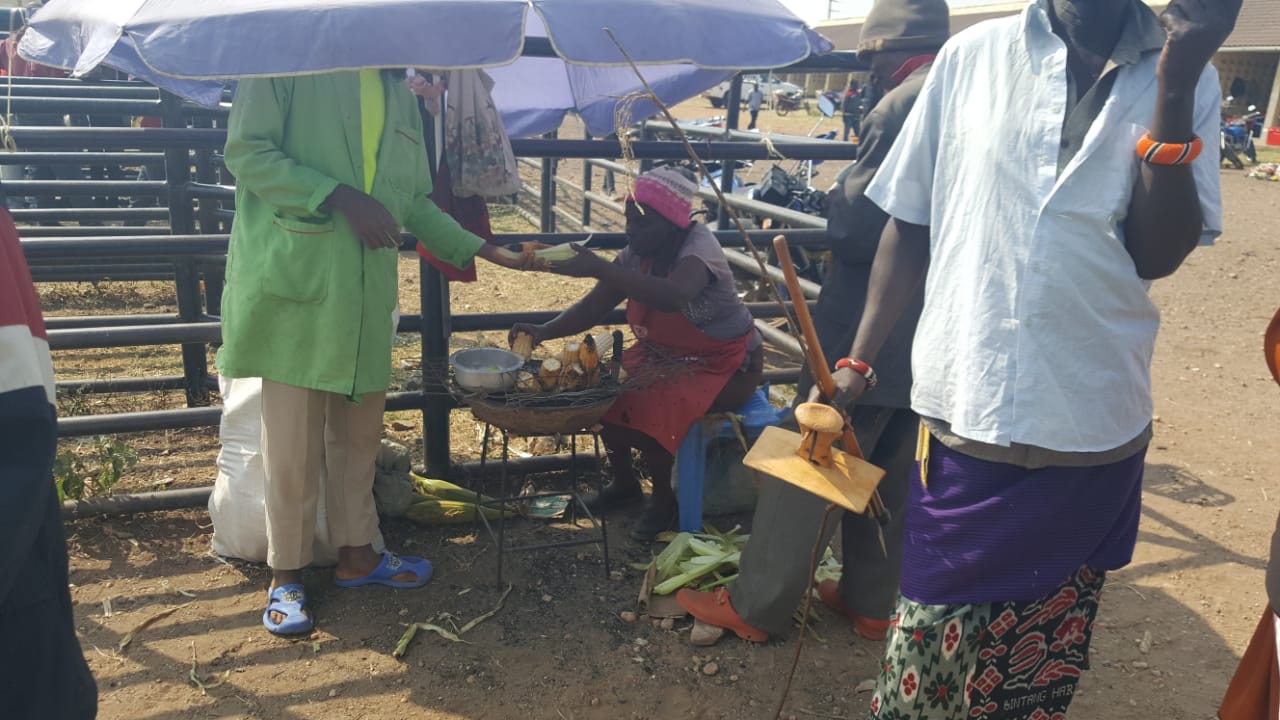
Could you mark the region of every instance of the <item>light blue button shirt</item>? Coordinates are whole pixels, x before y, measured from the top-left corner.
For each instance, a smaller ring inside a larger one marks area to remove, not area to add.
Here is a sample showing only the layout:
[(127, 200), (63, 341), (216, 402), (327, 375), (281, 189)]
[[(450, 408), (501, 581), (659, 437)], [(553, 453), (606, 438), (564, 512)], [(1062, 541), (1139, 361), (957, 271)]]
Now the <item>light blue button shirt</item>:
[[(1134, 146), (1150, 123), (1156, 105), (1156, 52), (1120, 69), (1112, 91), (1079, 151), (1059, 174), (1057, 162), (1067, 107), (1067, 50), (1050, 26), (1046, 0), (1036, 0), (1019, 16), (982, 23), (956, 35), (940, 52), (922, 92), (897, 141), (866, 194), (894, 217), (931, 228), (931, 255), (924, 306), (914, 343), (912, 406), (917, 413), (946, 421), (959, 437), (1002, 446), (1018, 443), (1061, 452), (1100, 452), (1117, 448), (1143, 433), (1153, 417), (1149, 369), (1160, 316), (1125, 247), (1124, 223), (1140, 167)], [(1196, 94), (1195, 129), (1206, 145), (1193, 170), (1204, 214), (1202, 242), (1208, 245), (1222, 231), (1218, 144), (1220, 90), (1216, 70), (1210, 65), (1201, 77)]]

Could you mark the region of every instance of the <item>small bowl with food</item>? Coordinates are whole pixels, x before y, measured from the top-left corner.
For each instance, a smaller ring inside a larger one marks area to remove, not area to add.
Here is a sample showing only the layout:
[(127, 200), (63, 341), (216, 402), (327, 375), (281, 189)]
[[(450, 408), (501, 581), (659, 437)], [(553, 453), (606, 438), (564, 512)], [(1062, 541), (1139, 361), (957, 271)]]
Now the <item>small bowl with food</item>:
[(490, 347), (481, 347), (460, 350), (450, 355), (449, 362), (455, 381), (459, 387), (474, 392), (501, 393), (515, 388), (519, 371), (525, 362), (524, 358), (514, 352)]

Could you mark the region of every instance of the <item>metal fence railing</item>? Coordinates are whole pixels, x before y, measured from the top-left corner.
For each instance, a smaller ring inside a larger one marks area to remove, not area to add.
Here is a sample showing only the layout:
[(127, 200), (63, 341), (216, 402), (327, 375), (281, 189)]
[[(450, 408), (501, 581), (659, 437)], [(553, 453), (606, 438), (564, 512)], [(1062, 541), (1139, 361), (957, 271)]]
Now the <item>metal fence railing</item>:
[[(14, 78), (8, 102), (18, 123), (10, 129), (19, 151), (0, 154), (0, 175), (22, 235), (23, 249), (37, 282), (113, 279), (172, 281), (178, 312), (49, 318), (50, 347), (56, 350), (179, 344), (183, 360), (182, 376), (63, 381), (60, 388), (77, 392), (185, 391), (187, 408), (67, 417), (58, 422), (61, 437), (215, 426), (221, 411), (208, 405), (216, 386), (207, 366), (208, 348), (221, 340), (218, 316), (230, 222), (234, 212), (234, 181), (221, 162), (227, 108), (200, 108), (136, 83)], [(515, 322), (544, 322), (552, 312), (452, 314), (447, 283), (434, 268), (420, 261), (420, 312), (402, 315), (398, 331), (421, 337), (423, 367), (434, 367), (446, 359), (452, 334), (509, 328)], [(449, 465), (449, 413), (455, 408), (444, 388), (428, 384), (419, 391), (390, 393), (386, 409), (421, 411), (427, 470), (442, 473)], [(518, 157), (543, 159), (540, 170), (564, 159), (587, 160), (586, 166), (619, 171), (622, 148), (617, 140), (547, 138), (512, 141)], [(700, 158), (719, 160), (768, 160), (771, 150), (762, 144), (705, 138), (694, 144)], [(853, 148), (847, 144), (812, 141), (787, 144), (788, 158), (852, 160)], [(685, 159), (685, 147), (679, 142), (643, 139), (631, 144), (630, 153), (643, 162)], [(590, 227), (594, 207), (612, 201), (594, 190), (589, 172), (575, 189), (583, 196), (578, 225)], [(555, 173), (544, 174), (539, 194), (541, 228), (554, 232)], [(499, 243), (533, 239), (553, 243), (585, 240), (586, 232), (499, 235)], [(814, 228), (787, 231), (793, 245), (822, 247), (825, 232)], [(595, 232), (592, 247), (621, 248), (626, 241), (620, 232)], [(799, 371), (794, 367), (768, 372), (771, 383), (794, 383)], [(757, 319), (778, 318), (781, 310), (772, 303), (750, 305)], [(164, 127), (129, 127), (138, 116), (161, 116)], [(716, 233), (727, 249), (742, 247), (737, 231)], [(753, 242), (766, 243), (775, 232), (752, 231)], [(751, 206), (751, 212), (776, 213), (780, 208)], [(404, 249), (412, 249), (413, 239), (406, 236)], [(23, 124), (34, 116), (43, 124)], [(620, 311), (610, 322), (623, 322)]]

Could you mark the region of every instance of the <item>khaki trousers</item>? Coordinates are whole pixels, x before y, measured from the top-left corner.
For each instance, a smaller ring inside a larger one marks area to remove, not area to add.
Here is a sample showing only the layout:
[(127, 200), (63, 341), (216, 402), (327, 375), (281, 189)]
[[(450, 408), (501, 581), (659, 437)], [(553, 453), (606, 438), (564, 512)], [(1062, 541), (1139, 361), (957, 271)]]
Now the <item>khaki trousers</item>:
[(326, 515), (329, 540), (335, 548), (367, 546), (377, 538), (378, 520), (372, 490), (376, 459), (380, 446), (386, 393), (366, 393), (357, 404), (342, 395), (262, 380), (262, 450), (266, 480), (265, 492), (269, 567), (278, 570), (297, 570), (312, 563), (320, 479), (324, 477)]

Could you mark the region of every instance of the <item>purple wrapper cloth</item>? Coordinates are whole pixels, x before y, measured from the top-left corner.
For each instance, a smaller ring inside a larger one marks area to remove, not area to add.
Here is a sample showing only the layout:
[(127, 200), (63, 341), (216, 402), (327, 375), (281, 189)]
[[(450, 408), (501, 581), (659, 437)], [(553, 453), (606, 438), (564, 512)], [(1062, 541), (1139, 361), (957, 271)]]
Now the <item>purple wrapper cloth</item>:
[(918, 464), (913, 474), (906, 514), (901, 592), (907, 599), (924, 604), (953, 604), (1032, 600), (1047, 594), (1083, 565), (1102, 570), (1115, 570), (1131, 562), (1140, 515), (1145, 450), (1114, 464), (1082, 468), (1046, 468), (1034, 470), (972, 458), (931, 439), (928, 487), (921, 487)]

